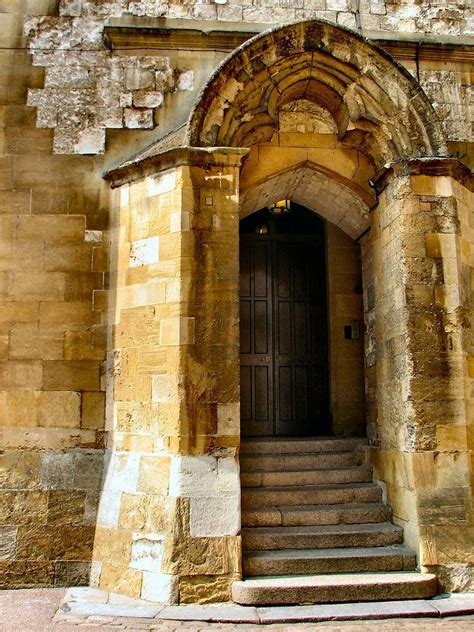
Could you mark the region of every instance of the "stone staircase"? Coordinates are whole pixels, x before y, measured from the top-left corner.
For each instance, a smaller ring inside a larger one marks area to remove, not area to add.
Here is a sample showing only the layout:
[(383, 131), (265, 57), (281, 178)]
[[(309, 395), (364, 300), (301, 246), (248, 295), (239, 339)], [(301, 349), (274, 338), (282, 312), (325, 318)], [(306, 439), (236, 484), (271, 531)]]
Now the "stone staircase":
[(264, 605), (412, 599), (432, 597), (436, 592), (436, 576), (416, 572), (416, 555), (403, 544), (403, 530), (391, 522), (391, 509), (383, 503), (382, 490), (372, 479), (372, 468), (365, 463), (362, 447), (367, 443), (362, 439), (326, 438), (289, 439), (261, 438), (245, 440), (241, 446), (243, 569), (244, 579), (233, 584), (233, 601), (246, 605)]

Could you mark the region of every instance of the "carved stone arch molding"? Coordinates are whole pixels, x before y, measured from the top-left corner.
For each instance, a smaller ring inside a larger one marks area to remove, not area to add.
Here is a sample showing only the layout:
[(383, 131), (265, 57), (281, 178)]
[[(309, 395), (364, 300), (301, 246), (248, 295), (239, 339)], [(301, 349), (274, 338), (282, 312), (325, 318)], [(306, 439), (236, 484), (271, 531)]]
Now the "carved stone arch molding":
[(186, 139), (188, 145), (201, 147), (224, 146), (246, 146), (269, 141), (275, 129), (278, 108), (295, 99), (305, 99), (315, 102), (330, 112), (337, 124), (339, 139), (347, 146), (361, 148), (370, 155), (379, 169), (388, 162), (410, 158), (445, 155), (447, 150), (443, 130), (428, 99), (415, 79), (382, 48), (349, 30), (320, 20), (310, 20), (268, 30), (244, 43), (223, 62), (204, 87), (188, 119)]

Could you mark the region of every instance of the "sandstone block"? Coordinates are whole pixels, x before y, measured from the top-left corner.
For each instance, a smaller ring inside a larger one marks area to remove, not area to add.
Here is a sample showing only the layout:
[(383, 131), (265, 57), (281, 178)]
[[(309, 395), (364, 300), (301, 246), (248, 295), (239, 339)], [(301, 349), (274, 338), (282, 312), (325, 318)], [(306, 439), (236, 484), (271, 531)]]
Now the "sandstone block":
[(5, 588), (33, 588), (44, 587), (53, 585), (54, 579), (54, 566), (53, 562), (42, 560), (35, 561), (27, 560), (10, 560), (0, 563), (0, 568), (2, 571), (0, 574), (0, 585)]
[(100, 363), (97, 361), (81, 361), (70, 360), (66, 361), (44, 361), (43, 389), (48, 390), (75, 390), (79, 391), (83, 390), (88, 391), (99, 390), (100, 386), (99, 378), (100, 376)]
[(159, 237), (150, 237), (148, 238), (135, 241), (130, 244), (129, 266), (132, 267), (144, 266), (154, 264), (159, 261)]
[(202, 604), (213, 603), (224, 603), (231, 600), (231, 587), (234, 582), (239, 579), (239, 575), (234, 574), (228, 575), (220, 575), (184, 576), (179, 578), (179, 585), (180, 603), (185, 604), (198, 603)]
[(50, 427), (63, 427), (78, 428), (80, 425), (80, 413), (81, 399), (79, 393), (68, 391), (62, 392), (58, 390), (53, 392), (39, 392), (36, 397), (37, 405), (37, 418), (39, 426)]
[(126, 454), (112, 453), (110, 457), (110, 462), (106, 467), (106, 471), (104, 483), (104, 490), (112, 492), (136, 492), (139, 476), (140, 458), (140, 454)]
[(4, 526), (0, 526), (0, 561), (10, 560), (16, 558), (16, 553), (17, 537), (18, 527)]
[(91, 261), (92, 255), (91, 248), (84, 244), (78, 245), (71, 243), (65, 244), (52, 244), (45, 249), (44, 260), (44, 269), (48, 271), (70, 271), (72, 270), (86, 272), (91, 270)]
[(158, 403), (179, 403), (180, 399), (180, 391), (178, 383), (177, 385), (177, 380), (174, 376), (167, 374), (159, 374), (157, 375), (153, 375), (152, 380), (152, 401)]
[(131, 533), (127, 531), (101, 527), (97, 527), (94, 544), (94, 557), (106, 564), (112, 564), (127, 568), (129, 565), (131, 552), (132, 540)]
[(158, 91), (154, 91), (136, 90), (133, 94), (133, 105), (138, 108), (155, 108), (160, 107), (163, 103), (163, 93)]
[(441, 489), (439, 488), (420, 492), (418, 495), (418, 511), (419, 521), (421, 525), (467, 525), (466, 487), (457, 487), (455, 488)]
[(151, 572), (145, 571), (143, 574), (143, 581), (142, 585), (141, 598), (147, 600), (156, 602), (169, 604), (178, 602), (178, 589), (179, 579), (172, 575), (167, 575), (160, 572)]
[(125, 108), (124, 113), (124, 120), (126, 128), (135, 129), (149, 129), (154, 127), (153, 110), (149, 109), (143, 109)]
[(194, 337), (195, 323), (195, 318), (182, 318), (164, 319), (161, 321), (160, 338), (160, 343), (163, 345), (179, 345), (194, 344), (195, 336)]
[(170, 471), (170, 459), (167, 457), (142, 456), (140, 460), (140, 469), (137, 490), (147, 492), (158, 493), (163, 495), (167, 494), (168, 490)]
[(87, 428), (96, 429), (103, 428), (104, 424), (105, 410), (105, 393), (99, 392), (84, 392), (82, 395), (81, 428)]
[(15, 300), (57, 301), (65, 298), (66, 276), (61, 272), (39, 272), (32, 270), (25, 272), (15, 272), (13, 278), (12, 286), (10, 291), (11, 297)]
[(91, 567), (91, 563), (88, 561), (56, 561), (54, 565), (54, 586), (60, 587), (79, 586), (88, 586), (89, 582)]
[(232, 497), (218, 498), (214, 497), (200, 498), (190, 498), (190, 530), (191, 536), (196, 537), (234, 536), (239, 534), (240, 530), (240, 494)]
[(40, 390), (43, 380), (43, 369), (40, 361), (24, 360), (10, 360), (0, 362), (0, 382), (4, 389), (13, 390), (17, 389), (26, 390)]
[(94, 345), (93, 338), (93, 332), (89, 330), (90, 331), (67, 331), (64, 335), (64, 356), (66, 360), (104, 360), (106, 352), (102, 345), (98, 346)]
[(177, 181), (176, 179), (177, 177), (176, 171), (172, 170), (173, 171), (167, 171), (155, 176), (151, 176), (146, 179), (146, 184), (148, 196), (153, 196), (158, 195), (169, 192), (175, 189)]
[(120, 509), (119, 513), (118, 524), (119, 528), (136, 532), (144, 529), (146, 521), (146, 517), (149, 503), (149, 496), (144, 494), (132, 494), (124, 492), (121, 495)]
[(39, 216), (31, 216), (20, 218), (18, 226), (18, 239), (35, 240), (47, 242), (52, 241), (56, 242), (61, 241), (74, 241), (83, 242), (84, 238), (85, 224), (85, 217), (80, 215), (76, 216), (72, 215), (43, 215)]
[(15, 328), (11, 331), (10, 338), (10, 357), (21, 359), (33, 359), (56, 360), (63, 358), (63, 333), (58, 331), (23, 328)]
[(233, 457), (226, 457), (218, 458), (210, 456), (185, 456), (173, 458), (171, 463), (170, 484), (170, 496), (188, 496), (193, 498), (218, 497), (234, 497), (240, 495), (240, 481), (238, 464)]
[(116, 528), (119, 524), (119, 515), (121, 507), (121, 502), (122, 494), (118, 491), (110, 491), (102, 490), (99, 497), (97, 513), (97, 525), (101, 527), (106, 527), (111, 529)]
[(163, 549), (163, 537), (147, 534), (134, 534), (131, 549), (130, 568), (159, 573), (161, 572), (161, 568)]
[(47, 492), (32, 490), (30, 491), (14, 491), (5, 492), (0, 494), (0, 521), (2, 524), (13, 525), (36, 524), (37, 525), (46, 524), (47, 514)]
[(240, 556), (240, 543), (237, 538), (195, 538), (179, 537), (181, 538), (166, 539), (163, 554), (162, 572), (174, 575), (223, 575), (238, 569)]
[(38, 483), (39, 467), (40, 461), (38, 452), (28, 452), (17, 450), (5, 450), (0, 456), (0, 488), (4, 490), (17, 490), (36, 487)]
[(173, 528), (180, 528), (180, 525), (177, 525), (178, 521), (185, 522), (188, 518), (188, 512), (186, 504), (180, 503), (180, 499), (171, 498), (168, 496), (154, 494), (152, 495), (148, 494), (148, 501), (146, 513), (146, 520), (145, 527), (147, 531), (161, 534), (165, 534)]
[(110, 563), (103, 563), (102, 566), (99, 586), (102, 590), (126, 594), (131, 597), (138, 598), (141, 596), (142, 579), (143, 572), (138, 570), (121, 567)]
[[(7, 213), (12, 215), (16, 215), (24, 213), (29, 214), (31, 205), (29, 191), (15, 190), (0, 190), (0, 206), (1, 212)], [(3, 239), (8, 237), (7, 233), (2, 231)]]
[(86, 491), (71, 491), (53, 490), (48, 493), (47, 518), (47, 522), (53, 531), (56, 526), (77, 525), (83, 523), (85, 509), (86, 495)]

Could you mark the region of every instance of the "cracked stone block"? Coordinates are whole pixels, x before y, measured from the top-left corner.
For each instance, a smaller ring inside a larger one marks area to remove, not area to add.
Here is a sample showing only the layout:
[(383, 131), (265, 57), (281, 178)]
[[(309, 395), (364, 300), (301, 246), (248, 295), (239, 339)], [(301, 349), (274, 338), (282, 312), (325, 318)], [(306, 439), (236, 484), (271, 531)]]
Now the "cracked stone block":
[(147, 92), (138, 91), (133, 94), (133, 105), (137, 107), (144, 108), (153, 108), (160, 107), (163, 103), (164, 98), (162, 92), (155, 91)]
[(103, 153), (105, 149), (105, 128), (90, 128), (82, 130), (78, 133), (78, 137), (77, 141), (74, 145), (74, 153), (79, 154), (94, 154)]
[(189, 71), (182, 72), (179, 77), (177, 85), (177, 89), (182, 91), (183, 90), (192, 90), (194, 87), (194, 72), (191, 70), (187, 70)]
[(150, 129), (154, 127), (153, 112), (150, 108), (145, 110), (130, 108), (126, 108), (124, 111), (124, 118), (125, 126), (130, 129)]
[(163, 546), (163, 542), (162, 538), (152, 537), (139, 534), (132, 543), (130, 567), (135, 569), (159, 573), (161, 569)]

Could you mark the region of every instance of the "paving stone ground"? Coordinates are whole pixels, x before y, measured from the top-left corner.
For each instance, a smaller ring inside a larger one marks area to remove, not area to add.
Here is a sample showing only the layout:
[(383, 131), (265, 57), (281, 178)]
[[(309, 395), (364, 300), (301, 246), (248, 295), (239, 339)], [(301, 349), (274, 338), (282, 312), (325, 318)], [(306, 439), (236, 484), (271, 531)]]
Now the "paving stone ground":
[(463, 632), (474, 629), (474, 615), (438, 618), (411, 618), (384, 620), (309, 623), (265, 624), (208, 623), (200, 621), (166, 621), (140, 617), (70, 616), (67, 621), (57, 621), (56, 614), (66, 594), (66, 589), (33, 589), (29, 590), (7, 590), (0, 593), (0, 632), (78, 632), (103, 630), (107, 631), (120, 630), (156, 630), (164, 632), (205, 631), (229, 631), (246, 632), (267, 630), (271, 631), (290, 632), (302, 630), (321, 630), (321, 632), (357, 632), (366, 630), (389, 631), (426, 631), (437, 630)]

